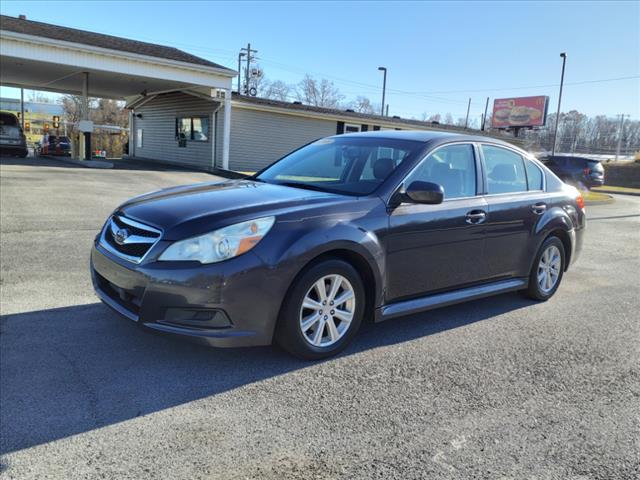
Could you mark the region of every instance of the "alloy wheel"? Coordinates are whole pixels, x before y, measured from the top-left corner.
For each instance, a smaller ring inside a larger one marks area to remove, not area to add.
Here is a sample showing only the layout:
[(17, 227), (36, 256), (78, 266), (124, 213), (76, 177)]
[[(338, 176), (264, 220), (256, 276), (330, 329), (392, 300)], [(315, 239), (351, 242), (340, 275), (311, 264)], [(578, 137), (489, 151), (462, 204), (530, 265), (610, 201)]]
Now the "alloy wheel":
[(553, 290), (557, 283), (560, 275), (560, 270), (562, 266), (562, 259), (560, 251), (557, 246), (552, 245), (545, 249), (540, 258), (537, 273), (538, 286), (543, 293), (547, 294)]
[(309, 289), (304, 297), (300, 310), (299, 319), (299, 325), (304, 338), (307, 342), (316, 347), (326, 347), (332, 345), (341, 339), (348, 330), (354, 315), (356, 306), (356, 301), (354, 289), (350, 282), (343, 276), (335, 274), (324, 276), (316, 281)]

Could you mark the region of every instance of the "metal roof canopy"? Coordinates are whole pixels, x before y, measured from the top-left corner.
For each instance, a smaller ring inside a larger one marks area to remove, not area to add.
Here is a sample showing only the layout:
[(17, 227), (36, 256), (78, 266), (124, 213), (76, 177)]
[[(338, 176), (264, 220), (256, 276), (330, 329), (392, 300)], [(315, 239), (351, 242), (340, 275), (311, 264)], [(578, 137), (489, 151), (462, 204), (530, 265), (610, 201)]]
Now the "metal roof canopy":
[(2, 16), (0, 20), (0, 83), (5, 86), (12, 86), (61, 93), (82, 94), (83, 84), (83, 73), (89, 72), (89, 95), (93, 97), (118, 99), (167, 91), (190, 89), (201, 87), (230, 90), (232, 78), (236, 75), (234, 71), (172, 48), (71, 29), (12, 17)]
[[(0, 85), (78, 95), (82, 96), (81, 119), (89, 120), (88, 97), (119, 99), (131, 101), (152, 95), (173, 91), (185, 91), (218, 98), (217, 90), (225, 90), (222, 159), (224, 168), (228, 168), (232, 79), (238, 74), (233, 70), (174, 48), (64, 27), (1, 15), (0, 20)], [(81, 144), (85, 158), (90, 158), (90, 133), (92, 126), (83, 127), (82, 120), (79, 128), (84, 132), (85, 141)], [(213, 158), (215, 163), (215, 142), (212, 142)]]

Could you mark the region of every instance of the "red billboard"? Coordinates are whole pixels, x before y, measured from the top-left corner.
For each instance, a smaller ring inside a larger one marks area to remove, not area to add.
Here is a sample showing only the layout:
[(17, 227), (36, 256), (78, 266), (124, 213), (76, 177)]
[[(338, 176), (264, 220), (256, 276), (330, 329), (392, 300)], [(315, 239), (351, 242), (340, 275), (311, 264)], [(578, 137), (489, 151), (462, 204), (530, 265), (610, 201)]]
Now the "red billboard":
[(524, 97), (496, 99), (494, 101), (492, 124), (492, 128), (505, 128), (524, 127), (545, 126), (549, 96), (534, 96), (532, 97)]

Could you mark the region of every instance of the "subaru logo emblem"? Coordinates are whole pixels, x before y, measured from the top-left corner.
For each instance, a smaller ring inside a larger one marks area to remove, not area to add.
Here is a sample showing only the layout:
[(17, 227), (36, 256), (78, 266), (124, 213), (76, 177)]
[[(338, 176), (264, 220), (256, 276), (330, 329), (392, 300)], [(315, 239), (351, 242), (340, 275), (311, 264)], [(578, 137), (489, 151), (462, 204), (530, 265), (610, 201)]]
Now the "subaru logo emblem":
[(129, 236), (130, 235), (128, 230), (123, 228), (118, 230), (117, 230), (114, 236), (114, 238), (117, 244), (122, 245), (124, 244), (126, 240)]

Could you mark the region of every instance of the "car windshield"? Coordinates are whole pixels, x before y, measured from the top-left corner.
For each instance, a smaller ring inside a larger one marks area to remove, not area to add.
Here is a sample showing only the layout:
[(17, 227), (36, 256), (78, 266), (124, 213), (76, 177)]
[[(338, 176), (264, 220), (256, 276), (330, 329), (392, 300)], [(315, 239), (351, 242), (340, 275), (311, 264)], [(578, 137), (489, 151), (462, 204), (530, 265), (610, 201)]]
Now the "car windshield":
[(265, 182), (350, 195), (369, 195), (403, 162), (410, 160), (423, 146), (422, 142), (373, 137), (340, 136), (321, 139), (306, 146), (290, 154), (258, 174), (255, 179)]

